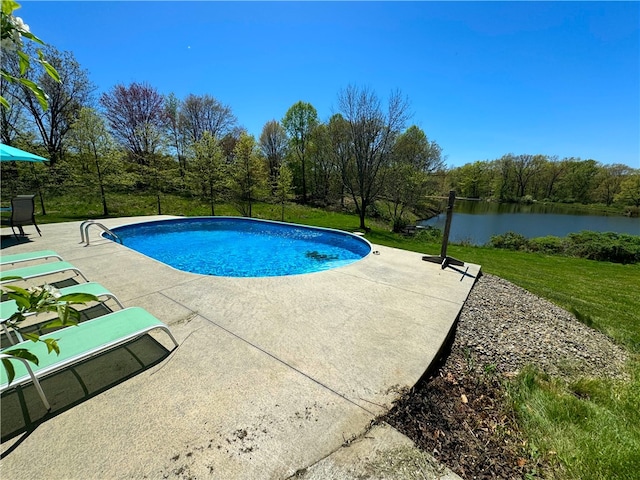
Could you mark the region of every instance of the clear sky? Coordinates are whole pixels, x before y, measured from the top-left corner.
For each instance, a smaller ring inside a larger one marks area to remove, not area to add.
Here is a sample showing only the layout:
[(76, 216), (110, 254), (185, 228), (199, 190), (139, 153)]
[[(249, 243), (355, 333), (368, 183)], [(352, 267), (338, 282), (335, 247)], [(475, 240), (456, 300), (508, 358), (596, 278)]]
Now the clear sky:
[(163, 94), (175, 93), (179, 97), (209, 94), (230, 107), (242, 126), (258, 138), (266, 121), (282, 118), (290, 106), (300, 100), (313, 104), (323, 122), (336, 112), (338, 93), (349, 85), (371, 88), (383, 101), (396, 89), (408, 97), (413, 115), (410, 120), (441, 146), (449, 166), (498, 158), (507, 153), (571, 156), (640, 168), (640, 2), (632, 2), (226, 2), (200, 1), (128, 2), (43, 2), (23, 0), (17, 13), (41, 39), (63, 51), (71, 51), (97, 87), (96, 97), (118, 84), (146, 82)]

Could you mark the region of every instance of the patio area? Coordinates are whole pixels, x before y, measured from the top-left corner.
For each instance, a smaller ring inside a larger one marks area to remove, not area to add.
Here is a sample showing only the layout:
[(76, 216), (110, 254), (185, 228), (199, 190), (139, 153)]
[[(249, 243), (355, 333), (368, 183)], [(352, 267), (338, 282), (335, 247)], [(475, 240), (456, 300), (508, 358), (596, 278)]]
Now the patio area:
[[(179, 271), (101, 237), (97, 228), (90, 229), (91, 245), (80, 244), (80, 222), (40, 225), (42, 237), (27, 226), (28, 240), (14, 243), (10, 228), (2, 228), (3, 255), (51, 248), (80, 269), (88, 278), (109, 288), (127, 306), (142, 306), (169, 326), (181, 346), (169, 352), (172, 345), (163, 333), (153, 334), (42, 381), (42, 385), (53, 406), (48, 415), (32, 386), (3, 395), (1, 406), (2, 436), (0, 471), (3, 479), (211, 478), (242, 479), (326, 478), (358, 478), (373, 459), (400, 446), (411, 449), (411, 442), (385, 425), (371, 427), (372, 420), (389, 409), (402, 392), (416, 383), (436, 358), (481, 269), (473, 264), (442, 270), (439, 265), (422, 261), (422, 254), (373, 245), (377, 252), (351, 265), (324, 272), (287, 277), (237, 278), (204, 276)], [(158, 216), (101, 220), (107, 227), (163, 218)]]

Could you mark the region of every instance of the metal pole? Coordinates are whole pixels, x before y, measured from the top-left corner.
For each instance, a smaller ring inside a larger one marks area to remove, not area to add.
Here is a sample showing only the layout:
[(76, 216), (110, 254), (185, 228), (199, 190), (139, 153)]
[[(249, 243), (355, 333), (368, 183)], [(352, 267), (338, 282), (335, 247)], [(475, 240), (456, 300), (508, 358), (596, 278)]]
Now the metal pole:
[(446, 218), (441, 248), (441, 252), (439, 256), (423, 256), (422, 260), (434, 263), (439, 263), (443, 269), (450, 265), (463, 266), (464, 262), (451, 257), (447, 256), (447, 249), (453, 213), (454, 203), (455, 205), (456, 193), (453, 189), (449, 193)]
[(447, 249), (453, 212), (454, 205), (456, 196), (456, 192), (452, 189), (449, 193), (447, 209), (446, 214), (445, 226), (444, 230), (440, 256), (444, 260), (447, 256)]

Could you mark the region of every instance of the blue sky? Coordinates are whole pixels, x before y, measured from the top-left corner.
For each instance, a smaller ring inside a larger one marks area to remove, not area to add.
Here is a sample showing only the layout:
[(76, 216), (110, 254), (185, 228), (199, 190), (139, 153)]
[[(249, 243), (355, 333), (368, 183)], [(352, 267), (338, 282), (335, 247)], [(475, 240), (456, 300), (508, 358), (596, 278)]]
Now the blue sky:
[(96, 96), (118, 84), (147, 82), (163, 94), (209, 94), (230, 107), (242, 126), (258, 138), (266, 121), (282, 118), (290, 106), (300, 100), (313, 104), (323, 122), (336, 112), (338, 93), (349, 85), (373, 89), (383, 101), (396, 89), (408, 97), (413, 115), (409, 122), (418, 126), (442, 147), (449, 166), (496, 158), (510, 152), (591, 158), (603, 163), (622, 163), (640, 169), (640, 2), (590, 2), (193, 2), (175, 1), (153, 2), (40, 2), (23, 0), (17, 12), (37, 35), (60, 50), (71, 51), (97, 87)]

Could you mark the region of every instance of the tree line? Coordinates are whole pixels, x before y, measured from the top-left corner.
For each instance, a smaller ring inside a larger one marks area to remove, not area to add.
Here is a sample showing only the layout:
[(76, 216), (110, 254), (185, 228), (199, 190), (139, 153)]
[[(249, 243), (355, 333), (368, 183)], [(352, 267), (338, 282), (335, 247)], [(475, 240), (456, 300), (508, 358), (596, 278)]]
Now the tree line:
[(610, 206), (616, 203), (637, 208), (640, 207), (640, 169), (634, 169), (624, 164), (603, 164), (591, 159), (585, 160), (578, 158), (561, 158), (543, 155), (520, 155), (508, 154), (498, 159), (475, 162), (450, 170), (448, 174), (451, 186), (463, 196), (475, 198), (489, 198), (504, 202), (519, 202), (546, 201), (567, 203), (598, 204)]
[[(255, 201), (277, 202), (283, 206), (291, 200), (326, 207), (351, 208), (359, 215), (361, 228), (365, 228), (365, 216), (380, 212), (392, 222), (395, 231), (407, 224), (408, 213), (425, 218), (433, 204), (430, 198), (444, 195), (452, 187), (462, 196), (511, 201), (549, 200), (571, 202), (640, 205), (640, 172), (623, 165), (603, 165), (593, 160), (553, 158), (541, 155), (508, 155), (496, 160), (478, 162), (447, 170), (440, 146), (415, 125), (410, 125), (409, 101), (399, 92), (392, 92), (384, 102), (373, 90), (350, 85), (337, 93), (338, 112), (323, 122), (312, 105), (301, 100), (290, 107), (281, 119), (269, 120), (257, 139), (243, 128), (231, 109), (211, 95), (164, 95), (147, 83), (118, 84), (95, 99), (96, 88), (71, 52), (61, 52), (48, 45), (42, 49), (48, 62), (57, 71), (60, 81), (54, 81), (42, 67), (35, 66), (22, 73), (19, 60), (9, 55), (2, 55), (2, 71), (25, 79), (27, 83), (0, 81), (0, 94), (10, 106), (0, 109), (0, 137), (3, 143), (31, 150), (50, 159), (48, 167), (2, 164), (3, 192), (14, 193), (28, 186), (51, 194), (77, 190), (100, 197), (104, 216), (109, 216), (109, 193), (145, 191), (156, 194), (158, 213), (162, 213), (163, 193), (202, 197), (210, 205), (212, 216), (219, 202), (234, 204), (242, 215), (251, 216)], [(29, 83), (40, 85), (49, 102), (45, 109), (29, 87)]]

